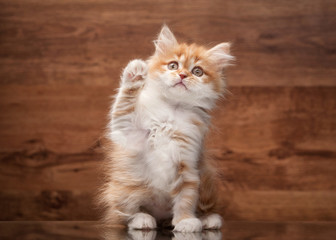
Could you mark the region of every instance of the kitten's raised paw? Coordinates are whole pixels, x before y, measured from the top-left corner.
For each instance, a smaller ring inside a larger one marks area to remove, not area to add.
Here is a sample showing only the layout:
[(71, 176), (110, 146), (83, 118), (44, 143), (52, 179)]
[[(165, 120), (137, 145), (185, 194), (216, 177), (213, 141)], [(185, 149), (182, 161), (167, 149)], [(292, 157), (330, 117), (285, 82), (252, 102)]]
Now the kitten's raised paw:
[(122, 82), (125, 84), (135, 85), (138, 84), (142, 84), (142, 83), (145, 78), (147, 74), (147, 65), (145, 61), (139, 59), (135, 59), (128, 63), (128, 64), (124, 70), (122, 76)]
[(202, 225), (204, 229), (220, 229), (222, 225), (222, 219), (220, 215), (216, 214), (212, 214), (201, 218)]
[(174, 229), (174, 231), (179, 232), (201, 232), (202, 230), (202, 225), (201, 221), (197, 218), (186, 218), (177, 223)]
[(145, 213), (136, 213), (131, 219), (128, 224), (129, 229), (134, 229), (138, 230), (145, 229), (155, 229), (157, 226), (155, 219), (150, 215)]

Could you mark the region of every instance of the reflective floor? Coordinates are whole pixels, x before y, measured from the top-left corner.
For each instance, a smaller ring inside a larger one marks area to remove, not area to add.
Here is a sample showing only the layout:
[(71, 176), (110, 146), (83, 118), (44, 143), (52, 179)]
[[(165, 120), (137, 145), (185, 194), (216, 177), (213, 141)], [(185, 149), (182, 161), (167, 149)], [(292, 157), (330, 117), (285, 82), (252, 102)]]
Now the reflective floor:
[(309, 240), (336, 240), (336, 222), (316, 222), (318, 223), (307, 222), (227, 222), (221, 231), (205, 231), (201, 233), (192, 233), (188, 234), (174, 233), (168, 230), (148, 231), (128, 231), (122, 228), (104, 228), (99, 226), (97, 222), (69, 221), (44, 221), (42, 222), (0, 222), (0, 240), (10, 239), (31, 240), (36, 239), (40, 240), (45, 239), (51, 240), (55, 239), (66, 240), (64, 239), (89, 240), (97, 239), (106, 240), (121, 240), (125, 239), (130, 240), (161, 240), (165, 239), (188, 240), (217, 240), (221, 239), (228, 240), (233, 240), (285, 239), (287, 240), (292, 239), (296, 240), (300, 239)]

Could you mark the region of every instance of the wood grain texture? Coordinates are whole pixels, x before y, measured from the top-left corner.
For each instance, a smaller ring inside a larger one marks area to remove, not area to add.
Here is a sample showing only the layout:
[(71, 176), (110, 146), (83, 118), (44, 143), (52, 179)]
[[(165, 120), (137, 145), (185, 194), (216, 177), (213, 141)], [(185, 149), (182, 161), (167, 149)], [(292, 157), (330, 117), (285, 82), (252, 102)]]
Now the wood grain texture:
[(20, 190), (16, 190), (0, 191), (0, 199), (1, 221), (24, 220), (81, 220), (97, 220), (99, 211), (95, 207), (94, 193), (86, 191), (73, 190), (50, 190), (34, 191), (28, 190), (24, 191)]
[(291, 218), (291, 221), (334, 221), (336, 214), (336, 195), (334, 191), (282, 191), (240, 191), (234, 190), (231, 192), (221, 191), (226, 196), (220, 196), (222, 206), (222, 210), (224, 218), (230, 220), (248, 220), (273, 221), (275, 220), (274, 215), (280, 222)]
[[(219, 188), (220, 193), (218, 202), (221, 215), (228, 221), (233, 220), (285, 221), (289, 220), (294, 221), (335, 221), (336, 217), (336, 196), (335, 192), (327, 191), (255, 191), (230, 190), (223, 188)], [(0, 191), (0, 199), (1, 221), (24, 220), (99, 220), (100, 209), (96, 209), (94, 189), (90, 191), (66, 190), (23, 191), (3, 190)]]
[(14, 151), (25, 148), (25, 144), (30, 145), (26, 148), (40, 148), (44, 145), (48, 150), (59, 153), (80, 153), (87, 150), (96, 143), (104, 129), (107, 122), (107, 115), (109, 107), (112, 101), (110, 97), (116, 93), (113, 87), (76, 85), (32, 85), (28, 86), (12, 85), (4, 85), (0, 90), (0, 111), (5, 114), (0, 115), (1, 129), (1, 146), (2, 151)]
[[(79, 239), (86, 240), (100, 239), (100, 232), (97, 227), (97, 222), (83, 221), (48, 221), (40, 222), (36, 221), (32, 222), (20, 222), (17, 221), (13, 222), (0, 222), (0, 236), (2, 240), (23, 239), (21, 240), (38, 239), (61, 240)], [(117, 228), (114, 232), (118, 232)]]
[(179, 38), (188, 42), (196, 42), (210, 46), (223, 41), (233, 41), (233, 55), (237, 56), (236, 65), (227, 71), (229, 93), (214, 112), (212, 131), (207, 143), (219, 173), (221, 183), (219, 187), (221, 212), (227, 220), (263, 220), (336, 221), (336, 144), (336, 33), (336, 6), (332, 0), (265, 1), (223, 0), (172, 1), (62, 0), (39, 1), (16, 0), (8, 1), (0, 0), (0, 211), (0, 220), (74, 220), (78, 219), (95, 220), (98, 214), (93, 203), (94, 194), (101, 183), (101, 147), (99, 142), (107, 122), (107, 114), (118, 84), (120, 71), (132, 58), (147, 58), (153, 51), (152, 41), (164, 22), (170, 26)]
[[(220, 201), (221, 213), (229, 220), (329, 220), (336, 220), (335, 170), (335, 118), (336, 112), (335, 103), (336, 87), (230, 87), (231, 92), (214, 113), (214, 126), (208, 139), (208, 145), (214, 157), (222, 184)], [(92, 200), (99, 184), (101, 159), (99, 139), (104, 129), (112, 88), (97, 86), (11, 86), (7, 85), (0, 90), (2, 98), (0, 110), (6, 113), (0, 120), (0, 134), (5, 137), (0, 142), (2, 151), (1, 156), (0, 184), (2, 197), (0, 201), (3, 208), (2, 220), (25, 219), (62, 219), (73, 220), (77, 219), (96, 220), (96, 212)], [(41, 196), (52, 202), (48, 195), (68, 199), (58, 207), (41, 208)]]
[(237, 58), (236, 66), (230, 70), (229, 85), (240, 86), (244, 85), (255, 86), (334, 86), (336, 82), (335, 64), (336, 60), (336, 35), (334, 29), (336, 22), (336, 8), (333, 0), (312, 0), (288, 1), (252, 1), (236, 0), (224, 1), (220, 0), (210, 1), (201, 0), (176, 2), (172, 1), (132, 1), (122, 2), (117, 0), (109, 1), (105, 0), (65, 1), (54, 0), (50, 1), (36, 1), (15, 0), (11, 1), (0, 1), (1, 6), (0, 15), (1, 20), (0, 31), (1, 35), (0, 48), (0, 80), (2, 84), (20, 83), (18, 84), (75, 83), (94, 85), (98, 84), (107, 85), (118, 78), (121, 68), (132, 58), (147, 58), (153, 51), (152, 41), (164, 22), (170, 25), (180, 39), (207, 44), (229, 41), (234, 42), (233, 53)]

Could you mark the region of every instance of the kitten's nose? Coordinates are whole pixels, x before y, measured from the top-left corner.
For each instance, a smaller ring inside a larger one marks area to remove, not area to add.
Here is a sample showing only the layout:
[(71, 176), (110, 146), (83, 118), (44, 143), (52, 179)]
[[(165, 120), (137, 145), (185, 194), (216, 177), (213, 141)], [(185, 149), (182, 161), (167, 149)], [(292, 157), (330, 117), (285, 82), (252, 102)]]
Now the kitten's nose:
[(182, 80), (188, 76), (185, 74), (181, 74), (183, 73), (179, 74), (179, 75), (181, 79)]

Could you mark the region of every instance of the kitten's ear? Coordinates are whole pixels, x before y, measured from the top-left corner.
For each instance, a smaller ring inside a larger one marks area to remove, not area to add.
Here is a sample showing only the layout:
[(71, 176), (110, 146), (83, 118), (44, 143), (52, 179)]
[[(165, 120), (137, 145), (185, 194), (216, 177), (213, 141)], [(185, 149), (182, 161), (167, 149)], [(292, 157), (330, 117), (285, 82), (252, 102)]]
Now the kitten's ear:
[(220, 68), (222, 68), (228, 66), (233, 59), (234, 61), (234, 57), (230, 55), (230, 50), (231, 44), (229, 43), (221, 43), (219, 44), (207, 51), (209, 58), (210, 58), (217, 63)]
[(167, 26), (168, 25), (164, 25), (162, 28), (157, 40), (154, 41), (155, 46), (157, 55), (158, 54), (163, 54), (174, 47), (178, 44), (176, 39), (174, 35), (171, 31)]

